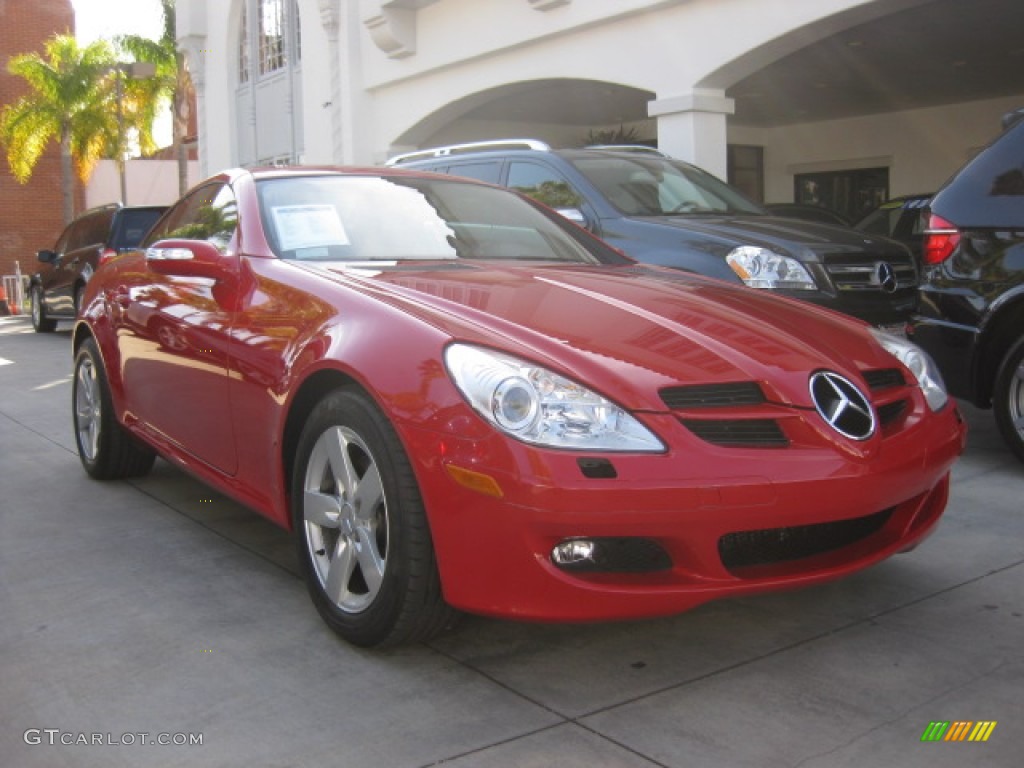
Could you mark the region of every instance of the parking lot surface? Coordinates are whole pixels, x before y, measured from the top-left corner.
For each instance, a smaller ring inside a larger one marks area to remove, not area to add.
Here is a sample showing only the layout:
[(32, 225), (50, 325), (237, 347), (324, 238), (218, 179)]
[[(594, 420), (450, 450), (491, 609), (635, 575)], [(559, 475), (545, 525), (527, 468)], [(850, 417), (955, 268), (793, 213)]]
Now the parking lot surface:
[[(380, 653), (355, 649), (336, 638), (318, 617), (297, 574), (289, 535), (161, 460), (145, 479), (104, 484), (89, 480), (80, 467), (71, 430), (69, 324), (52, 334), (35, 334), (24, 317), (0, 318), (0, 763), (12, 767), (218, 766), (473, 767), (825, 766), (1019, 766), (1024, 746), (1024, 469), (1002, 445), (989, 413), (962, 407), (971, 428), (967, 452), (955, 468), (949, 508), (937, 532), (916, 549), (843, 581), (807, 590), (714, 603), (675, 617), (651, 621), (577, 626), (525, 624), (467, 617), (451, 632), (428, 644)], [(986, 741), (921, 740), (935, 723), (997, 723)]]

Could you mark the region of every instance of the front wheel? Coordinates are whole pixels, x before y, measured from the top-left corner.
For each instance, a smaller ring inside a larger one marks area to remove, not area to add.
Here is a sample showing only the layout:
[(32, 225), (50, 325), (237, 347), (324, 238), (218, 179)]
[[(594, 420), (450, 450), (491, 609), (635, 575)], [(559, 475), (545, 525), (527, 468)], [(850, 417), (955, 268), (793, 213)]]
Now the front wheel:
[(1003, 360), (997, 375), (993, 391), (993, 406), (996, 422), (1004, 439), (1019, 460), (1024, 461), (1024, 338), (1021, 338), (1010, 350)]
[(363, 647), (389, 646), (426, 640), (444, 629), (455, 616), (443, 599), (431, 538), (419, 489), (404, 450), (390, 423), (371, 400), (359, 390), (346, 388), (333, 391), (316, 406), (303, 429), (296, 452), (292, 484), (292, 519), (299, 559), (314, 604), (327, 624), (347, 641)]
[(144, 475), (153, 467), (156, 453), (135, 439), (116, 419), (102, 360), (94, 340), (90, 338), (81, 343), (75, 357), (72, 387), (72, 400), (74, 433), (81, 462), (88, 475), (99, 480), (110, 480)]
[(46, 317), (45, 310), (43, 303), (43, 291), (40, 285), (36, 285), (32, 287), (30, 295), (31, 315), (31, 319), (33, 327), (36, 332), (45, 333), (53, 332), (57, 325), (56, 321)]

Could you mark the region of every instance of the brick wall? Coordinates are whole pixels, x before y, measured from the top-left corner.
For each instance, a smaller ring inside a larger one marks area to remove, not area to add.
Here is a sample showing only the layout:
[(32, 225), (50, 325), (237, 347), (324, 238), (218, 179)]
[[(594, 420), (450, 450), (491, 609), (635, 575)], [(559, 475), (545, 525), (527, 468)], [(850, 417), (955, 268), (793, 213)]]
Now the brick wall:
[[(30, 181), (24, 185), (18, 183), (10, 173), (5, 152), (0, 151), (0, 275), (15, 273), (15, 261), (20, 262), (22, 274), (30, 274), (36, 270), (36, 251), (52, 245), (63, 226), (59, 150), (55, 141), (40, 160)], [(42, 51), (44, 42), (54, 34), (73, 32), (74, 18), (71, 0), (0, 0), (0, 105), (6, 105), (15, 101), (25, 93), (24, 81), (7, 73), (7, 63), (11, 56), (32, 51)], [(79, 189), (79, 201), (84, 199)]]

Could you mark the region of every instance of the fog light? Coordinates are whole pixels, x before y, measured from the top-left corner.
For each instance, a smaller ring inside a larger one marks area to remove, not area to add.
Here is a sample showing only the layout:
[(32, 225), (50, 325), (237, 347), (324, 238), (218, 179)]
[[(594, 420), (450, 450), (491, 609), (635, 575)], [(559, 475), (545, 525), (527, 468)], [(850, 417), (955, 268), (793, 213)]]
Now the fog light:
[(577, 565), (588, 561), (592, 562), (596, 546), (594, 542), (586, 539), (565, 540), (554, 547), (551, 554), (551, 558), (556, 565), (563, 566)]
[(552, 549), (550, 557), (554, 565), (565, 571), (576, 573), (651, 573), (673, 568), (672, 558), (660, 543), (652, 539), (637, 537), (596, 537), (565, 539)]

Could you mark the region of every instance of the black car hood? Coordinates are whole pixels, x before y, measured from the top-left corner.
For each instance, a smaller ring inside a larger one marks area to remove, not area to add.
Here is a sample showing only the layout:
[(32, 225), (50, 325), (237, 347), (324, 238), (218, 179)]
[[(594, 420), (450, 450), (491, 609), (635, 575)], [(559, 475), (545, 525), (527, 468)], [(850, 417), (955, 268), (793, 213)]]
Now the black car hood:
[(731, 249), (737, 245), (755, 245), (785, 253), (826, 255), (836, 253), (900, 254), (903, 250), (900, 245), (887, 239), (876, 237), (848, 228), (822, 223), (765, 215), (742, 214), (715, 216), (690, 214), (677, 216), (631, 217), (631, 220), (701, 235), (702, 239), (714, 239)]

